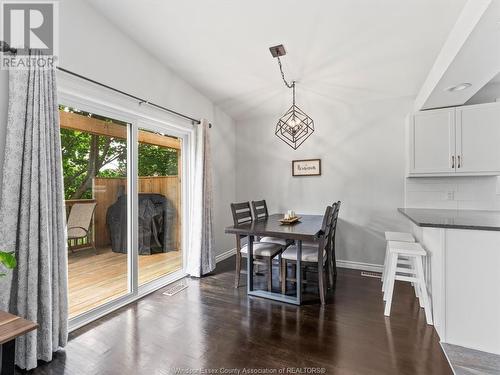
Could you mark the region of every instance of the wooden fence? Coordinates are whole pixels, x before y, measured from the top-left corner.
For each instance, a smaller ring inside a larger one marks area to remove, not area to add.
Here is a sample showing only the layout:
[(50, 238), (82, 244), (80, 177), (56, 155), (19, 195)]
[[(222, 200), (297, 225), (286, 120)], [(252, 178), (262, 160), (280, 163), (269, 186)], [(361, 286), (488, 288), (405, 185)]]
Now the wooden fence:
[[(106, 215), (109, 207), (116, 202), (119, 190), (122, 189), (126, 190), (127, 178), (95, 178), (93, 182), (93, 190), (96, 206), (94, 222), (95, 232), (95, 242), (97, 247), (109, 246), (111, 242), (106, 224)], [(149, 176), (145, 177), (139, 177), (138, 189), (139, 193), (153, 193), (162, 194), (170, 200), (175, 210), (175, 228), (174, 233), (177, 246), (177, 250), (181, 250), (181, 196), (180, 181), (178, 176)]]

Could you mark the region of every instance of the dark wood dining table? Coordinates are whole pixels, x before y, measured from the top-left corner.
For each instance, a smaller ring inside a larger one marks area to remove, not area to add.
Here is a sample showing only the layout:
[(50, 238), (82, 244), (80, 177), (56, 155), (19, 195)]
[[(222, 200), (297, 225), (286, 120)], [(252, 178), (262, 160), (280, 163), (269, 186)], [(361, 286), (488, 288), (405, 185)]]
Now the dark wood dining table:
[[(274, 214), (265, 219), (255, 220), (251, 222), (226, 227), (225, 233), (243, 236), (248, 236), (247, 281), (247, 287), (248, 295), (261, 297), (288, 303), (298, 305), (302, 303), (301, 258), (303, 241), (317, 241), (322, 234), (321, 229), (323, 219), (323, 215), (296, 215), (301, 218), (299, 222), (292, 224), (282, 224), (279, 220), (283, 218), (283, 214)], [(253, 279), (253, 244), (256, 237), (264, 237), (266, 236), (275, 237), (294, 241), (297, 247), (296, 280), (296, 296), (292, 296), (265, 290), (254, 290)]]

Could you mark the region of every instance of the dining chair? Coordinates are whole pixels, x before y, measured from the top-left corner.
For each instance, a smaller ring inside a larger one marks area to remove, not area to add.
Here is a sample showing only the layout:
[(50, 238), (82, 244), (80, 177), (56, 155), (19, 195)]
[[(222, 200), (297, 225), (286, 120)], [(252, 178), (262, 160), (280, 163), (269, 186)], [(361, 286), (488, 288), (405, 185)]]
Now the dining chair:
[[(328, 268), (328, 263), (329, 241), (333, 223), (334, 211), (334, 207), (328, 206), (325, 211), (320, 234), (319, 241), (312, 246), (302, 246), (301, 263), (304, 268), (313, 267), (317, 267), (318, 275), (318, 289), (320, 296), (321, 304), (325, 305), (326, 291), (325, 285), (326, 281), (326, 268)], [(287, 274), (288, 264), (296, 264), (297, 260), (297, 245), (291, 245), (281, 254), (281, 283), (282, 293), (286, 294), (287, 281), (296, 281), (296, 278), (288, 278)], [(308, 281), (304, 277), (303, 282)]]
[[(251, 202), (254, 220), (263, 220), (268, 218), (269, 216), (266, 202), (264, 199), (259, 201), (253, 201)], [(273, 243), (278, 244), (282, 246), (287, 246), (288, 243), (286, 239), (266, 236), (259, 239), (259, 242)]]
[[(265, 265), (267, 269), (267, 287), (268, 291), (272, 291), (272, 259), (277, 255), (281, 253), (284, 247), (279, 244), (256, 241), (253, 244), (254, 265)], [(253, 220), (250, 204), (249, 202), (242, 202), (240, 203), (232, 203), (231, 208), (234, 225), (238, 225), (252, 222)], [(236, 235), (236, 263), (235, 288), (238, 288), (240, 279), (242, 257), (248, 257), (248, 245), (246, 244), (242, 246), (242, 239), (247, 236), (243, 235)]]
[(331, 237), (329, 245), (329, 278), (330, 286), (333, 286), (334, 280), (337, 276), (336, 255), (336, 249), (335, 244), (337, 225), (340, 207), (341, 205), (341, 201), (336, 201), (338, 202), (333, 203), (332, 207), (334, 207), (332, 228), (331, 233)]

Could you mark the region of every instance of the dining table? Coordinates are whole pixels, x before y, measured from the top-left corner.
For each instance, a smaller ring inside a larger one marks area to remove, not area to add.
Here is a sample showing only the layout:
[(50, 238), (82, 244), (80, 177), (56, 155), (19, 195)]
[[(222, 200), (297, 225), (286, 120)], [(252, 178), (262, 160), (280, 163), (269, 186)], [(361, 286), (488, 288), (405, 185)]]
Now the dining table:
[[(301, 258), (303, 241), (318, 241), (323, 234), (321, 230), (323, 221), (323, 215), (306, 215), (298, 214), (299, 220), (291, 224), (282, 224), (279, 219), (283, 219), (284, 215), (279, 213), (270, 215), (266, 218), (255, 220), (248, 222), (230, 226), (225, 228), (225, 233), (229, 234), (233, 234), (248, 238), (247, 243), (248, 248), (247, 257), (247, 295), (261, 297), (287, 303), (298, 305), (302, 303)], [(253, 276), (254, 259), (253, 246), (256, 237), (268, 237), (266, 236), (279, 238), (295, 242), (297, 249), (296, 274), (296, 292), (295, 296), (271, 291), (254, 289)]]

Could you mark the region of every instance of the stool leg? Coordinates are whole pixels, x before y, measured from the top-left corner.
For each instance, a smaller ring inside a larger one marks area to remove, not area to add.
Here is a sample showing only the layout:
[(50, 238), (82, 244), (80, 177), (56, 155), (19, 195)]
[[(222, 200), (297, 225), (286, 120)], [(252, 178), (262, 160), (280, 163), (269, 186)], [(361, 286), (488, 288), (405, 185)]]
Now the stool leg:
[[(399, 255), (394, 253), (393, 255), (389, 253), (387, 257), (388, 258), (387, 263), (387, 270), (385, 275), (385, 279), (383, 285), (383, 300), (386, 301), (387, 299), (388, 286), (389, 284), (388, 282), (390, 273), (391, 265), (391, 261), (392, 257), (395, 257), (395, 262), (394, 270), (395, 268), (396, 270), (399, 259)], [(396, 271), (395, 274), (397, 273)]]
[(386, 245), (386, 249), (384, 263), (383, 270), (381, 278), (382, 286), (382, 291), (384, 291), (384, 287), (385, 279), (387, 274), (388, 260), (389, 251), (388, 246), (388, 242)]
[(433, 324), (431, 308), (425, 280), (423, 266), (422, 261), (422, 257), (418, 257), (415, 259), (416, 265), (417, 276), (420, 281), (418, 283), (420, 287), (421, 299), (422, 297), (426, 318), (427, 324), (431, 325)]
[[(424, 307), (423, 304), (421, 289), (418, 281), (411, 284), (414, 286), (415, 294), (419, 302), (420, 308)], [(414, 276), (418, 279), (418, 273), (417, 262), (419, 258), (420, 257), (412, 257), (410, 258), (411, 264), (411, 266), (414, 272)]]
[(387, 285), (386, 294), (383, 296), (386, 297), (386, 302), (384, 312), (384, 316), (390, 316), (391, 307), (394, 288), (396, 273), (398, 254), (390, 254), (389, 259), (389, 264), (390, 264), (389, 268), (386, 283)]

